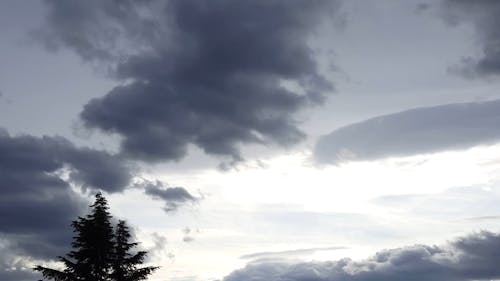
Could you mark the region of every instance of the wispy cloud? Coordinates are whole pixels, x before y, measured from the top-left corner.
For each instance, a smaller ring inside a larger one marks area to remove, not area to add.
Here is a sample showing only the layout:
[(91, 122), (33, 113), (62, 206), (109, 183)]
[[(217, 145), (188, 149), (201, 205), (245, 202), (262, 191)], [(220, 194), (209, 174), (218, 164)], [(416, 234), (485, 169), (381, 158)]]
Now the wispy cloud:
[(295, 257), (299, 256), (310, 255), (322, 251), (331, 251), (335, 250), (348, 249), (347, 247), (339, 246), (334, 246), (332, 247), (323, 247), (309, 248), (289, 250), (284, 251), (270, 252), (260, 252), (248, 254), (238, 257), (241, 259), (257, 259), (278, 258)]
[(496, 220), (500, 220), (500, 216), (496, 215), (498, 216), (484, 216), (470, 217), (465, 219), (465, 220), (470, 221), (479, 221)]

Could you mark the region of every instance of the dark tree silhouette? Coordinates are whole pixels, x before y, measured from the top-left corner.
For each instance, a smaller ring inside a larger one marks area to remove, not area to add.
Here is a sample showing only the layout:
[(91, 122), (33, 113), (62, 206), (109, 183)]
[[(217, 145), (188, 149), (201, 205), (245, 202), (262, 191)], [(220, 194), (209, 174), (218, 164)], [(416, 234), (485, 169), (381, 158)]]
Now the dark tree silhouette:
[(147, 254), (147, 251), (140, 251), (134, 254), (130, 253), (131, 250), (139, 244), (135, 242), (130, 242), (131, 236), (129, 229), (124, 220), (120, 220), (115, 231), (115, 247), (113, 267), (112, 280), (121, 281), (133, 281), (144, 280), (154, 271), (159, 267), (149, 267), (137, 268), (137, 265), (142, 264)]
[(141, 251), (131, 255), (130, 250), (138, 244), (129, 241), (131, 237), (129, 230), (124, 221), (120, 221), (113, 232), (111, 221), (112, 218), (108, 210), (109, 208), (106, 200), (101, 193), (97, 193), (95, 202), (90, 207), (92, 208), (90, 214), (85, 217), (80, 217), (71, 224), (76, 235), (73, 239), (72, 245), (73, 250), (64, 257), (58, 257), (65, 267), (63, 271), (40, 266), (36, 266), (33, 270), (41, 272), (44, 278), (56, 281), (128, 281), (143, 280), (158, 267), (153, 267), (137, 268), (137, 265), (143, 262), (147, 252)]

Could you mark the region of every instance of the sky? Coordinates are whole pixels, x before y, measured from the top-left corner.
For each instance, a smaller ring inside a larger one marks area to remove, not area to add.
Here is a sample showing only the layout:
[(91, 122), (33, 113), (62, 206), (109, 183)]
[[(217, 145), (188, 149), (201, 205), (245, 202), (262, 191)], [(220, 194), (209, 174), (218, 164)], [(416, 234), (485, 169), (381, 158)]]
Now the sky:
[(500, 166), (500, 2), (492, 0), (378, 1), (348, 0), (203, 1), (190, 0), (96, 1), (7, 1), (0, 2), (0, 275), (0, 280), (23, 281), (40, 279), (31, 269), (34, 265), (58, 266), (57, 257), (70, 251), (71, 221), (86, 213), (96, 191), (104, 192), (114, 217), (128, 221), (141, 248), (150, 252), (146, 263), (162, 267), (148, 278), (154, 281), (289, 281), (499, 280)]

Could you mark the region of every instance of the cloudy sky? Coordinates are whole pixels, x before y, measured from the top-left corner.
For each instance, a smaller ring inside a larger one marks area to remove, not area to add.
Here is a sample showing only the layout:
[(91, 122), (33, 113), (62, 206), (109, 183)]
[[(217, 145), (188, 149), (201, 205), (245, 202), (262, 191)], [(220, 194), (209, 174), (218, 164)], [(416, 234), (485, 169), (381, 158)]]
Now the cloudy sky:
[(0, 254), (0, 280), (25, 281), (41, 278), (29, 269), (36, 264), (54, 265), (55, 258), (69, 251), (72, 220), (86, 212), (95, 192), (104, 190), (114, 216), (129, 221), (142, 248), (150, 251), (148, 263), (162, 267), (149, 278), (156, 281), (267, 281), (346, 280), (359, 281), (424, 280), (455, 281), (500, 279), (500, 208), (500, 2), (493, 0), (380, 1), (348, 0), (206, 1), (202, 0), (134, 1), (17, 1), (0, 1)]

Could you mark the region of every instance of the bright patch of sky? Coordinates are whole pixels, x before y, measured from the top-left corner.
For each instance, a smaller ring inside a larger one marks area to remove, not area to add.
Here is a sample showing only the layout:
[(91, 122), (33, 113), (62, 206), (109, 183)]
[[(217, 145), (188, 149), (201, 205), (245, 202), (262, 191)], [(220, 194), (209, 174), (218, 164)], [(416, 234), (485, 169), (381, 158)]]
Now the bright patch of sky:
[[(343, 249), (310, 251), (304, 254), (289, 255), (286, 259), (326, 261), (349, 257), (356, 259), (365, 258), (382, 249), (414, 244), (439, 244), (457, 236), (481, 229), (496, 229), (500, 215), (495, 204), (500, 198), (500, 164), (496, 156), (500, 151), (500, 146), (474, 148), (466, 151), (456, 151), (402, 158), (394, 158), (369, 162), (355, 162), (333, 166), (318, 167), (311, 162), (309, 154), (305, 152), (263, 160), (259, 163), (250, 163), (236, 171), (221, 172), (210, 169), (195, 172), (151, 175), (181, 185), (199, 189), (203, 198), (195, 207), (174, 213), (157, 213), (162, 203), (153, 201), (137, 193), (112, 197), (114, 212), (141, 226), (139, 237), (151, 245), (155, 233), (167, 237), (166, 251), (176, 258), (162, 257), (165, 267), (161, 273), (173, 278), (189, 279), (194, 267), (202, 280), (225, 275), (249, 261), (239, 258), (245, 254), (326, 247), (347, 247)], [(183, 242), (185, 227), (193, 229), (193, 242)]]

